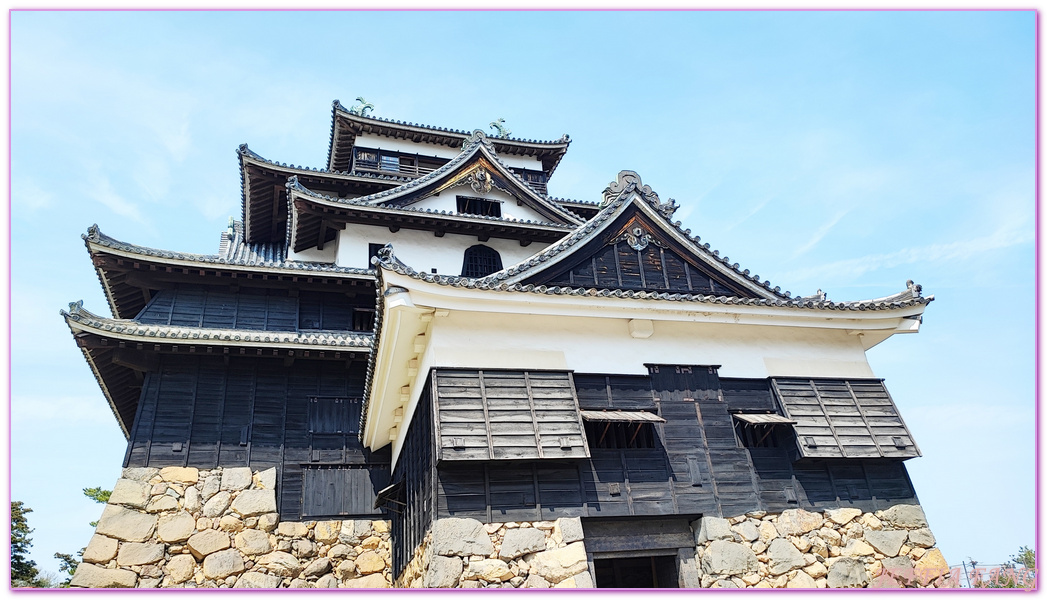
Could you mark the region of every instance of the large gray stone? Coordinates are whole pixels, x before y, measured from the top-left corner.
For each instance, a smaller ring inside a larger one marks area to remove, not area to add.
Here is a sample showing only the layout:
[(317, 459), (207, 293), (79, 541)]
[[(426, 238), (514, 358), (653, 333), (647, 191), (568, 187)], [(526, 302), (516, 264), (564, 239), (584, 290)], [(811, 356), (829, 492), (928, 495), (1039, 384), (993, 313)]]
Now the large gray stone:
[(924, 513), (919, 505), (908, 505), (903, 504), (893, 506), (883, 511), (881, 519), (898, 527), (911, 528), (922, 528), (928, 526)]
[(231, 509), (244, 517), (256, 516), (277, 511), (275, 490), (244, 490), (238, 494), (231, 504)]
[(170, 578), (170, 584), (177, 584), (182, 583), (190, 579), (193, 575), (196, 564), (195, 560), (191, 555), (181, 554), (173, 557), (168, 561), (163, 570)]
[(736, 575), (755, 571), (758, 567), (758, 560), (752, 550), (740, 543), (722, 540), (715, 540), (707, 547), (702, 558), (702, 571), (709, 575)]
[(282, 580), (280, 577), (256, 572), (249, 572), (241, 575), (233, 586), (233, 588), (266, 589), (272, 589), (279, 588)]
[(559, 545), (561, 543), (566, 544), (582, 540), (584, 536), (580, 518), (578, 517), (562, 517), (555, 522), (553, 532), (551, 536), (552, 540)]
[(157, 528), (157, 536), (160, 541), (168, 543), (179, 542), (187, 540), (192, 534), (195, 528), (196, 520), (187, 512), (183, 511), (172, 515), (168, 515), (160, 517)]
[(199, 489), (195, 486), (189, 486), (185, 491), (183, 505), (183, 509), (191, 513), (194, 513), (200, 511), (202, 502)]
[(746, 521), (732, 527), (731, 529), (746, 542), (753, 542), (760, 538), (760, 533), (758, 527), (754, 524), (748, 521)]
[(220, 491), (220, 477), (216, 475), (212, 475), (205, 480), (201, 488), (201, 492), (202, 500), (205, 502), (211, 498)]
[(226, 491), (237, 491), (246, 489), (252, 484), (252, 473), (250, 467), (234, 467), (232, 468), (225, 468), (222, 473), (220, 489)]
[(245, 566), (240, 552), (232, 548), (210, 554), (203, 559), (203, 572), (205, 577), (209, 579), (223, 579), (228, 576), (238, 574), (244, 571)]
[(192, 467), (165, 467), (160, 470), (159, 475), (164, 481), (191, 485), (197, 483), (198, 479), (199, 469)]
[(301, 571), (300, 576), (301, 578), (306, 579), (314, 577), (319, 577), (331, 570), (332, 566), (330, 559), (323, 557), (315, 560), (310, 563)]
[(488, 559), (478, 560), (472, 559), (468, 566), (468, 573), (466, 577), (469, 579), (476, 579), (491, 583), (494, 582), (502, 582), (510, 580), (514, 575), (505, 561), (498, 559)]
[(370, 521), (356, 520), (346, 520), (341, 523), (341, 527), (339, 531), (339, 541), (349, 545), (354, 546), (371, 535), (371, 525)]
[(108, 502), (112, 504), (122, 505), (135, 508), (145, 508), (149, 502), (151, 489), (152, 487), (149, 483), (127, 479), (119, 479), (116, 483), (113, 489)]
[(887, 558), (882, 561), (882, 568), (881, 573), (887, 575), (905, 585), (911, 585), (915, 583), (916, 579), (913, 561), (907, 556), (898, 556), (900, 557)]
[(143, 542), (148, 540), (154, 532), (158, 519), (157, 515), (148, 515), (119, 506), (109, 504), (105, 507), (96, 528), (96, 533), (124, 541), (135, 542)]
[(123, 469), (121, 478), (126, 479), (144, 482), (147, 482), (159, 473), (159, 468), (151, 467), (131, 467)]
[(520, 587), (525, 588), (543, 589), (551, 587), (550, 583), (543, 578), (537, 575), (532, 573), (526, 579)]
[(787, 588), (813, 589), (818, 587), (815, 581), (810, 575), (800, 570), (785, 586)]
[(538, 575), (549, 582), (555, 584), (584, 571), (588, 568), (586, 553), (583, 542), (574, 542), (563, 548), (549, 550), (535, 554), (532, 558), (528, 559), (530, 572)]
[(274, 467), (259, 472), (256, 477), (256, 485), (261, 489), (271, 489), (275, 490), (276, 486), (276, 468)]
[(803, 556), (795, 546), (789, 541), (783, 538), (776, 538), (771, 542), (767, 552), (770, 559), (769, 566), (769, 572), (773, 575), (777, 576), (797, 568), (801, 568), (806, 565)]
[(234, 542), (237, 549), (247, 555), (256, 555), (269, 553), (272, 549), (269, 537), (266, 533), (255, 529), (247, 529), (236, 534)]
[(381, 573), (375, 573), (347, 581), (343, 584), (345, 588), (389, 588), (390, 586), (384, 575)]
[(853, 588), (864, 587), (869, 583), (869, 578), (863, 563), (859, 560), (852, 558), (840, 558), (830, 566), (828, 576), (828, 587), (833, 588)]
[(845, 525), (862, 514), (862, 510), (855, 508), (839, 508), (837, 509), (830, 509), (825, 511), (826, 518), (839, 525)]
[(793, 535), (801, 535), (822, 527), (823, 519), (820, 514), (811, 512), (801, 509), (790, 509), (782, 512), (777, 521), (776, 528), (779, 534), (786, 536)]
[(864, 534), (865, 541), (869, 543), (875, 550), (888, 557), (894, 557), (898, 555), (902, 546), (908, 537), (908, 532), (904, 530), (885, 531), (867, 530)]
[(178, 509), (178, 501), (173, 497), (167, 494), (152, 499), (146, 509), (150, 513), (158, 513)]
[(164, 547), (162, 544), (148, 543), (136, 543), (131, 542), (121, 544), (117, 558), (117, 564), (122, 567), (127, 566), (137, 566), (155, 563), (164, 557)]
[(489, 556), (494, 550), (493, 544), (480, 522), (474, 519), (466, 518), (448, 518), (436, 521), (433, 530), (432, 548), (435, 554), (445, 556), (465, 556), (478, 555)]
[(434, 555), (431, 560), (424, 580), (423, 587), (428, 588), (454, 588), (458, 586), (459, 579), (463, 571), (463, 563), (461, 559), (457, 557), (447, 557), (438, 555)]
[(546, 549), (545, 536), (543, 532), (534, 528), (514, 528), (506, 531), (499, 553), (499, 559), (510, 560), (526, 554), (543, 551)]
[(314, 527), (314, 539), (319, 543), (331, 545), (337, 543), (341, 525), (341, 521), (318, 521)]
[(84, 551), (82, 558), (84, 562), (105, 564), (111, 560), (116, 556), (119, 542), (117, 540), (100, 535), (94, 534)]
[(735, 535), (728, 520), (716, 517), (711, 517), (707, 516), (700, 520), (699, 527), (695, 536), (695, 540), (696, 544), (703, 544), (709, 541), (722, 540), (731, 541), (735, 541)]
[(232, 499), (232, 495), (226, 491), (219, 491), (207, 500), (202, 509), (202, 515), (207, 518), (217, 518), (224, 514)]
[(217, 530), (210, 529), (205, 531), (194, 534), (188, 540), (187, 545), (193, 555), (199, 560), (210, 554), (226, 549), (230, 547), (230, 542), (228, 534)]
[(329, 573), (319, 578), (315, 584), (315, 588), (325, 589), (333, 588), (337, 588), (339, 583), (339, 579), (334, 575)]
[(258, 559), (258, 564), (266, 568), (273, 574), (282, 577), (295, 577), (301, 572), (302, 567), (299, 561), (292, 555), (286, 552), (276, 551), (263, 556)]
[(69, 587), (102, 588), (134, 588), (138, 576), (132, 571), (121, 569), (108, 569), (87, 563), (82, 563), (77, 566)]
[(931, 531), (927, 528), (922, 528), (909, 531), (908, 536), (909, 542), (916, 547), (927, 548), (933, 547), (936, 542), (935, 538)]

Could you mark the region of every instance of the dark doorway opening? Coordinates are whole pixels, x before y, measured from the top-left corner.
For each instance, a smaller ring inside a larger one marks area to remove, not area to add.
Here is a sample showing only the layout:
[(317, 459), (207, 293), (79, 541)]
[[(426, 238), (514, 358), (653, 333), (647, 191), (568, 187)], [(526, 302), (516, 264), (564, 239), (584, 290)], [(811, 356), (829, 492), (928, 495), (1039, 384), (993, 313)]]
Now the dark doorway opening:
[(676, 555), (670, 556), (652, 556), (621, 558), (599, 559), (594, 560), (594, 566), (597, 588), (675, 588), (679, 587)]

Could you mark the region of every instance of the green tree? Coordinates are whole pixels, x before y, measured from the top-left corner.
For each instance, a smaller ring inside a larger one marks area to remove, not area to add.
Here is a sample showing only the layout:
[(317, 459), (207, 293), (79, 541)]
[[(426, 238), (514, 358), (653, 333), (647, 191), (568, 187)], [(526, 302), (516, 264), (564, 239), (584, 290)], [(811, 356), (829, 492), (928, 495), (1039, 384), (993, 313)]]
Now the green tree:
[(84, 488), (82, 494), (98, 503), (106, 503), (109, 501), (112, 491), (103, 489), (99, 487), (95, 487), (91, 488)]
[(27, 515), (33, 511), (19, 501), (12, 501), (11, 507), (11, 587), (37, 587), (39, 574), (35, 561), (29, 560), (27, 556), (32, 544), (32, 540), (30, 536), (33, 531), (28, 524)]
[(998, 569), (992, 569), (986, 572), (982, 569), (978, 569), (977, 561), (971, 561), (972, 568), (975, 572), (972, 577), (972, 587), (979, 588), (1024, 588), (1029, 589), (1035, 587), (1035, 566), (1036, 562), (1035, 551), (1026, 546), (1021, 546), (1017, 554), (1011, 556), (1010, 560)]

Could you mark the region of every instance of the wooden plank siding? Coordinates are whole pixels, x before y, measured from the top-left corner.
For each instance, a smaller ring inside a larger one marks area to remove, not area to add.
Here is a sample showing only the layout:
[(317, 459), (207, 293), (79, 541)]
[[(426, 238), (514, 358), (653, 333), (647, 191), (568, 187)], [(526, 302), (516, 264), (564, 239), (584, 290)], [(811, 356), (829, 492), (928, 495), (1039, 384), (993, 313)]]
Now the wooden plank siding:
[[(341, 478), (355, 486), (364, 485), (358, 473), (317, 473), (308, 469), (369, 465), (366, 488), (338, 496), (345, 499), (335, 516), (348, 514), (371, 515), (376, 513), (369, 505), (362, 509), (359, 503), (373, 502), (374, 485), (386, 486), (389, 469), (389, 450), (372, 453), (363, 448), (356, 436), (365, 365), (363, 361), (344, 363), (300, 360), (289, 366), (276, 359), (229, 357), (228, 362), (216, 356), (162, 355), (158, 370), (146, 375), (124, 466), (191, 466), (203, 469), (249, 465), (253, 470), (277, 467), (280, 516), (284, 519), (301, 518), (305, 480), (313, 476)], [(337, 414), (313, 414), (313, 425), (334, 417), (343, 431), (310, 431), (310, 405), (339, 398), (342, 406)], [(342, 510), (351, 504), (351, 514)], [(320, 516), (313, 505), (312, 516)]]
[(921, 455), (881, 380), (792, 379), (774, 378), (771, 383), (786, 415), (796, 420), (797, 447), (804, 458), (871, 458), (876, 457), (909, 458)]
[(431, 396), (431, 388), (427, 387), (423, 392), (407, 430), (405, 439), (398, 462), (392, 476), (392, 482), (403, 485), (403, 494), (399, 499), (404, 505), (393, 504), (386, 513), (391, 520), (392, 558), (392, 569), (395, 580), (413, 557), (413, 552), (422, 542), (435, 516), (434, 497), (435, 487), (434, 435)]
[[(887, 502), (915, 502), (915, 496), (900, 457), (841, 458), (813, 461), (801, 460), (790, 425), (777, 426), (775, 447), (745, 448), (735, 434), (732, 411), (775, 411), (776, 404), (770, 379), (720, 379), (714, 366), (650, 365), (648, 375), (572, 375), (580, 410), (648, 410), (666, 421), (647, 425), (656, 428), (655, 448), (591, 448), (589, 460), (523, 460), (506, 463), (492, 459), (490, 449), (477, 446), (477, 457), (471, 461), (443, 461), (437, 466), (436, 517), (469, 517), (488, 522), (550, 519), (565, 515), (592, 517), (650, 517), (676, 515), (735, 515), (754, 510), (779, 511), (796, 507), (817, 508), (856, 506), (868, 510), (884, 508)], [(475, 423), (484, 418), (478, 371), (457, 370), (433, 376), (433, 385), (444, 395), (453, 388), (460, 412), (469, 411)], [(440, 441), (449, 436), (441, 421), (435, 434)]]

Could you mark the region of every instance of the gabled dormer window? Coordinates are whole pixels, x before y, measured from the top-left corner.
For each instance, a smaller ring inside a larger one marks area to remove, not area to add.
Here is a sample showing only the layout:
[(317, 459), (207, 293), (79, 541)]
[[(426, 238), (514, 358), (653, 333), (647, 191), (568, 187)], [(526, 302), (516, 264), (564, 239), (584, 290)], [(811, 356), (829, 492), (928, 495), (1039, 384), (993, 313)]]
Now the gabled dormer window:
[(487, 200), (482, 198), (463, 196), (457, 196), (457, 212), (461, 214), (470, 214), (495, 217), (501, 217), (501, 204), (496, 201)]
[(462, 276), (475, 278), (480, 277), (484, 277), (498, 271), (502, 270), (502, 263), (499, 253), (495, 250), (487, 246), (481, 245), (475, 245), (465, 250), (462, 272)]

